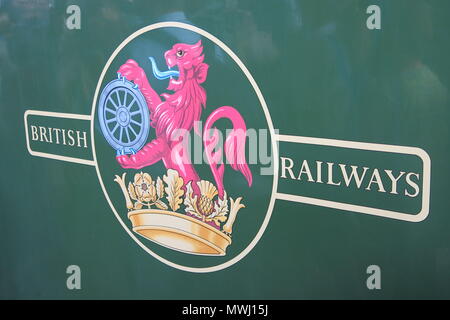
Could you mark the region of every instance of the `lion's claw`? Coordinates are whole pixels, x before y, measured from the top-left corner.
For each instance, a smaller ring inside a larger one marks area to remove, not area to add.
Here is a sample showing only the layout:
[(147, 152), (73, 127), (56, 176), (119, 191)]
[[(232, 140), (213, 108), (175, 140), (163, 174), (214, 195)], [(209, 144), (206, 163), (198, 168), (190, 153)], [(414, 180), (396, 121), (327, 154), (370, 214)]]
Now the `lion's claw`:
[(129, 157), (125, 155), (119, 155), (121, 156), (117, 156), (116, 159), (120, 166), (123, 166), (121, 167), (126, 168), (127, 165), (129, 161)]
[(121, 66), (117, 72), (119, 79), (123, 79), (121, 80), (125, 82), (125, 80), (129, 81), (134, 83), (135, 87), (133, 88), (137, 89), (141, 87), (146, 80), (147, 82), (144, 70), (139, 66), (137, 62), (131, 59), (129, 59), (126, 63)]
[(124, 84), (126, 80), (127, 82), (127, 80), (125, 76), (121, 76), (123, 75), (119, 72), (117, 74), (118, 76), (118, 80), (122, 80), (122, 81)]

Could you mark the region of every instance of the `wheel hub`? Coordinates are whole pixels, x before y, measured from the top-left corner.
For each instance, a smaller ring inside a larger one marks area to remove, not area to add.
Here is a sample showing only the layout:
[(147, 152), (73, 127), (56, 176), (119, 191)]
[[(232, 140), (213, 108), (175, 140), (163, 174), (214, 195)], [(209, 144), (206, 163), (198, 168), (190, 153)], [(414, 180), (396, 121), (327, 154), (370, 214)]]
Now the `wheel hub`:
[(125, 107), (120, 107), (117, 109), (116, 116), (117, 122), (123, 127), (127, 127), (130, 122), (130, 117), (131, 119), (128, 109)]

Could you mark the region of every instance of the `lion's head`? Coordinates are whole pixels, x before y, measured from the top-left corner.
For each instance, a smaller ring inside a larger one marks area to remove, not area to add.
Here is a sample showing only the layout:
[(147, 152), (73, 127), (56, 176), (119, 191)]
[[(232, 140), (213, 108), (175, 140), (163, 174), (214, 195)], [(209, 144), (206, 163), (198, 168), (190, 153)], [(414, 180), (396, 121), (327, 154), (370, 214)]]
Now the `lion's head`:
[(154, 59), (150, 57), (152, 63), (153, 73), (156, 78), (161, 80), (170, 78), (169, 84), (167, 88), (169, 90), (176, 91), (172, 94), (164, 93), (160, 95), (166, 99), (163, 103), (159, 104), (152, 116), (152, 124), (156, 129), (158, 134), (166, 133), (169, 138), (175, 129), (184, 129), (191, 130), (195, 121), (199, 121), (201, 116), (202, 108), (206, 107), (206, 92), (200, 84), (206, 80), (209, 66), (204, 62), (203, 47), (201, 41), (193, 45), (181, 43), (176, 44), (169, 50), (165, 52), (164, 57), (169, 70), (165, 71), (158, 70)]
[(196, 44), (192, 45), (181, 43), (175, 44), (170, 50), (166, 51), (164, 55), (167, 65), (170, 69), (177, 68), (179, 73), (178, 78), (172, 77), (169, 83), (168, 90), (177, 91), (182, 88), (186, 81), (193, 79), (195, 81), (199, 84), (203, 83), (206, 79), (209, 66), (203, 62), (204, 59), (202, 43), (200, 39)]

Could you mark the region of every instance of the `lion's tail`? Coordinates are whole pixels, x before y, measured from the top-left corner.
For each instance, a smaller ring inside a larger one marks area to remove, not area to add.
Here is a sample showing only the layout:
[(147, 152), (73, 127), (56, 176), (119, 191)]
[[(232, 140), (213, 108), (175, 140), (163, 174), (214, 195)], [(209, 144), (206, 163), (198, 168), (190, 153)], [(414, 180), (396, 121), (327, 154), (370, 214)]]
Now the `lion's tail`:
[(250, 187), (252, 183), (252, 174), (245, 158), (246, 144), (246, 124), (240, 113), (235, 108), (228, 106), (223, 106), (213, 111), (207, 119), (204, 127), (203, 140), (205, 147), (205, 151), (218, 189), (219, 195), (222, 198), (224, 189), (223, 184), (224, 166), (223, 162), (219, 165), (222, 159), (222, 150), (221, 146), (217, 146), (219, 142), (219, 131), (213, 126), (216, 121), (220, 119), (227, 119), (232, 122), (233, 128), (226, 138), (224, 146), (226, 159), (233, 169), (242, 173), (247, 181)]

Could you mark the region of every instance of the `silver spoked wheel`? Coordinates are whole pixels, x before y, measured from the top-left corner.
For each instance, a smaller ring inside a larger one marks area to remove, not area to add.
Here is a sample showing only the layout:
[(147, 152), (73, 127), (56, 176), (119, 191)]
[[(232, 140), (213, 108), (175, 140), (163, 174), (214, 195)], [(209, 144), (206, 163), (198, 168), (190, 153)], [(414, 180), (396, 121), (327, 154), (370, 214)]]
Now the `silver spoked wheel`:
[(144, 97), (137, 87), (131, 82), (120, 76), (120, 73), (117, 79), (112, 81), (107, 84), (103, 90), (100, 97), (98, 111), (98, 116), (102, 132), (106, 140), (113, 148), (117, 150), (117, 155), (130, 154), (134, 154), (143, 147), (147, 140), (150, 128), (149, 111)]

